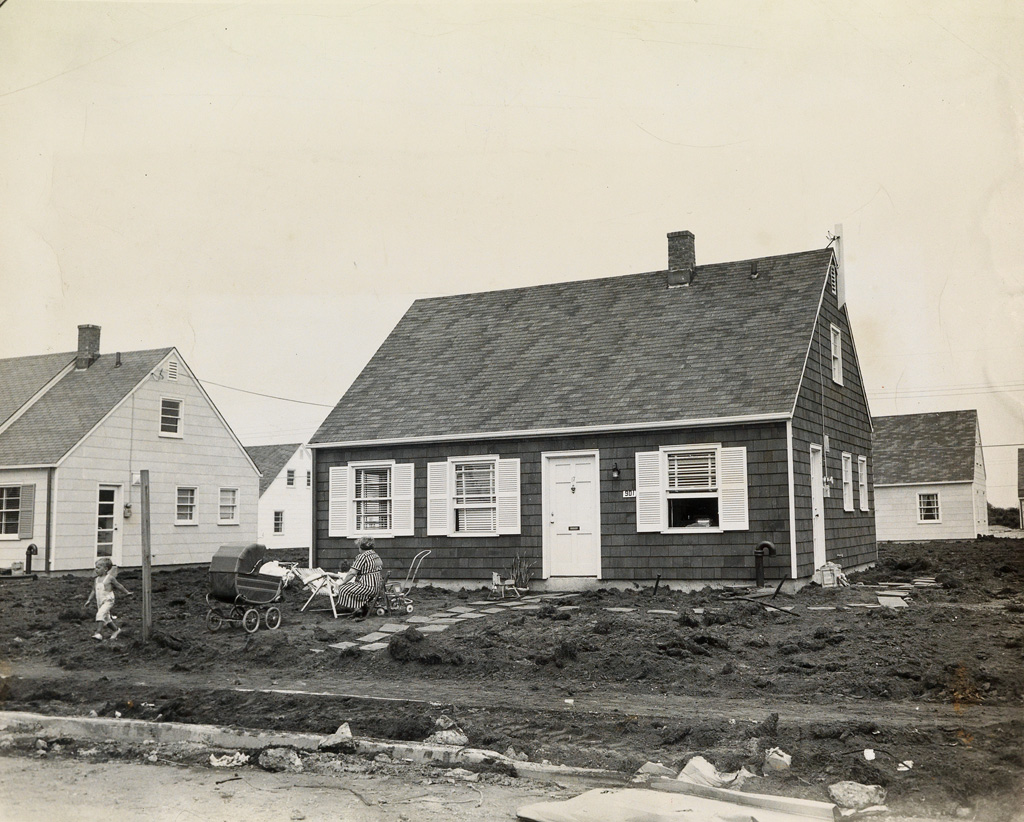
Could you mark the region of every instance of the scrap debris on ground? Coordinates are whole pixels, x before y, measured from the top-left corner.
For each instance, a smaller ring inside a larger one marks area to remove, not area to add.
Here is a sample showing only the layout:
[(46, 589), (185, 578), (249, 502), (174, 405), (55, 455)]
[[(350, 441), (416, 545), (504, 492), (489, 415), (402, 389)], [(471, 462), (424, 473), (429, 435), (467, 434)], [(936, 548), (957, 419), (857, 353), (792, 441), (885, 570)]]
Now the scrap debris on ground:
[[(80, 609), (89, 580), (70, 574), (7, 585), (0, 643), (11, 674), (0, 682), (4, 707), (54, 713), (79, 713), (331, 733), (346, 721), (357, 736), (423, 741), (438, 730), (434, 724), (442, 712), (454, 718), (471, 746), (513, 753), (525, 759), (633, 773), (648, 760), (678, 771), (698, 755), (724, 774), (746, 769), (758, 775), (756, 791), (829, 802), (828, 786), (844, 781), (884, 788), (892, 810), (1006, 820), (1021, 801), (1024, 676), (1024, 540), (983, 539), (964, 542), (882, 545), (878, 566), (864, 573), (846, 573), (848, 585), (809, 586), (796, 593), (766, 589), (675, 591), (665, 588), (605, 589), (545, 600), (532, 592), (516, 604), (488, 601), (486, 588), (457, 592), (422, 586), (413, 592), (414, 614), (356, 621), (333, 618), (329, 610), (301, 612), (301, 592), (286, 591), (280, 630), (205, 630), (206, 568), (154, 571), (154, 640), (139, 642), (139, 601), (117, 603), (125, 631), (117, 641), (89, 642), (92, 614)], [(766, 768), (765, 753), (775, 749), (792, 758), (787, 769)], [(131, 586), (138, 572), (127, 570), (121, 576)]]

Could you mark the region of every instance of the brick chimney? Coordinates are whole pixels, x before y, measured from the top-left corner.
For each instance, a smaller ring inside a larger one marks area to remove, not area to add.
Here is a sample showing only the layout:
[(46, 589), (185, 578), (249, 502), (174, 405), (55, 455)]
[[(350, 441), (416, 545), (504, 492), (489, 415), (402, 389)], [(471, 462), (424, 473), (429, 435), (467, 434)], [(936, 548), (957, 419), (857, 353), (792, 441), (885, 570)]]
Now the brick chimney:
[(99, 357), (100, 327), (93, 325), (78, 325), (79, 339), (75, 366), (76, 370), (85, 370)]
[(668, 234), (668, 287), (685, 286), (690, 284), (695, 266), (695, 238), (692, 232), (684, 230)]

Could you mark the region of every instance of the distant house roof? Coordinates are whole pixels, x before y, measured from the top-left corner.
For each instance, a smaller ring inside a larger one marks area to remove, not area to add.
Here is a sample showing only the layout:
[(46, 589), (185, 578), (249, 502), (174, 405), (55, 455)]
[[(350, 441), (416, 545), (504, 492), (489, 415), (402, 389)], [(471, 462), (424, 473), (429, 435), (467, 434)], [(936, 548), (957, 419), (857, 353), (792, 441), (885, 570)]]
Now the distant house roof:
[[(165, 358), (173, 348), (120, 353), (120, 366), (114, 354), (101, 355), (86, 369), (69, 371), (57, 383), (0, 433), (0, 466), (54, 465), (79, 442)], [(75, 359), (75, 353), (0, 360), (0, 413), (5, 421)]]
[(283, 444), (256, 446), (247, 446), (246, 450), (262, 474), (260, 481), (259, 493), (261, 497), (277, 477), (288, 461), (302, 445), (298, 443)]
[(691, 285), (669, 288), (665, 271), (481, 293), (416, 300), (313, 437), (311, 443), (351, 442), (629, 425), (792, 413), (832, 253), (826, 249), (759, 259), (755, 278), (750, 261), (695, 266)]
[(975, 474), (975, 454), (977, 445), (978, 417), (976, 410), (956, 411), (874, 417), (872, 451), (874, 463), (874, 485), (950, 482), (972, 482)]

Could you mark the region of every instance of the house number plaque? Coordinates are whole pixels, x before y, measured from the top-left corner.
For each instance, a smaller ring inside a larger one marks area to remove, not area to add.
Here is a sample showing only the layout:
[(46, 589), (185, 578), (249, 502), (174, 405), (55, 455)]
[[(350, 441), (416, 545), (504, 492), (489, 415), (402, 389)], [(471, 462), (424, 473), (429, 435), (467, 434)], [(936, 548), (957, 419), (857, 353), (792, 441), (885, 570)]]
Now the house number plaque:
[(623, 498), (636, 498), (636, 490), (627, 490), (622, 492)]

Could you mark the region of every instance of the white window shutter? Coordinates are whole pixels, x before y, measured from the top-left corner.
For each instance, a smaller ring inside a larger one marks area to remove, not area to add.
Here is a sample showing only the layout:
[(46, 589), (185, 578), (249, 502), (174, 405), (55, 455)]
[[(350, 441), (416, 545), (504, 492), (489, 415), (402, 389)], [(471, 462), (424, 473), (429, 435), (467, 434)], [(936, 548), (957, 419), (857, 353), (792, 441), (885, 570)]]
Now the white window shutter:
[(520, 471), (520, 458), (498, 459), (496, 469), (497, 517), (497, 530), (499, 534), (521, 534)]
[(393, 526), (392, 531), (395, 536), (414, 536), (414, 463), (403, 463), (393, 466)]
[(427, 534), (435, 536), (447, 536), (451, 531), (451, 521), (453, 506), (449, 489), (449, 463), (445, 462), (427, 464)]
[(741, 447), (721, 448), (720, 473), (720, 527), (724, 530), (749, 530), (746, 458), (746, 447)]
[(667, 523), (667, 504), (664, 500), (662, 485), (662, 454), (657, 451), (635, 453), (636, 470), (636, 512), (638, 532), (659, 532), (665, 530)]
[(34, 521), (35, 484), (21, 486), (20, 499), (19, 524), (19, 539), (30, 539), (33, 537)]
[(348, 537), (350, 526), (349, 520), (350, 502), (349, 477), (349, 466), (334, 466), (329, 469), (329, 512), (328, 537)]

